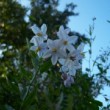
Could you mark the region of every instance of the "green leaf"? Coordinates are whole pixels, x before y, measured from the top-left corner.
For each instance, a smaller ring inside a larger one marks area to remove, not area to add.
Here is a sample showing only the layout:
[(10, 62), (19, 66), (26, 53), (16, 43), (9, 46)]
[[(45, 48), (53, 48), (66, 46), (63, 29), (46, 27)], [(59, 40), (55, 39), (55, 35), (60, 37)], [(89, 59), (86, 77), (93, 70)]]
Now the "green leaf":
[(24, 100), (23, 100), (20, 110), (30, 110), (30, 107), (34, 104), (38, 105), (36, 104), (38, 103), (37, 98), (37, 86), (35, 86), (31, 92), (30, 91)]
[(41, 72), (45, 72), (49, 70), (50, 67), (51, 69), (52, 65), (52, 64), (50, 60), (49, 60), (42, 62), (42, 63), (40, 67), (40, 70)]
[(97, 100), (94, 100), (94, 103), (98, 106), (103, 106), (103, 103)]

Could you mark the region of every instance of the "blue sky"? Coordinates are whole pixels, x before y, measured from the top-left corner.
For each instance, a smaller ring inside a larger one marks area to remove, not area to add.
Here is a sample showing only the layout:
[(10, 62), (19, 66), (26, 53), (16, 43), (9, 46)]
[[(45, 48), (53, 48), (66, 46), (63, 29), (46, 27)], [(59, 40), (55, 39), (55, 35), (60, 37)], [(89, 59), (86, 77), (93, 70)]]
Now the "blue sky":
[[(60, 0), (60, 4), (58, 8), (59, 10), (63, 10), (66, 4), (72, 2), (77, 5), (76, 10), (75, 8), (75, 12), (78, 12), (79, 14), (79, 16), (75, 17), (70, 17), (70, 21), (68, 25), (71, 29), (71, 30), (76, 31), (83, 34), (88, 35), (87, 31), (88, 31), (90, 23), (91, 25), (92, 23), (92, 18), (95, 17), (96, 17), (95, 25), (94, 36), (96, 36), (96, 38), (93, 44), (93, 59), (100, 54), (99, 50), (100, 50), (102, 46), (105, 50), (107, 47), (108, 46), (110, 46), (110, 23), (107, 22), (107, 20), (110, 20), (110, 0)], [(29, 0), (20, 0), (20, 2), (24, 5), (29, 5)], [(105, 93), (106, 93), (110, 96), (108, 91), (110, 91), (107, 87), (105, 87), (104, 92)], [(98, 99), (104, 102), (104, 100), (102, 96), (98, 97)], [(87, 65), (86, 63), (88, 62), (84, 62), (85, 66)]]

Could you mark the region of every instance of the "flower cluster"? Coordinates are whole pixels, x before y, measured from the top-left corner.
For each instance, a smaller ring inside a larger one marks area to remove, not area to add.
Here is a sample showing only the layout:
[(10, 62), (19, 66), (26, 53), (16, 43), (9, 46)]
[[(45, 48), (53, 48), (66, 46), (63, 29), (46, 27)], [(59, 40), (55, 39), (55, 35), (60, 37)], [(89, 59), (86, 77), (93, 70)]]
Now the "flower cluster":
[[(57, 31), (57, 36), (58, 38), (54, 40), (49, 39), (46, 33), (47, 32), (47, 28), (46, 24), (43, 24), (40, 28), (35, 25), (34, 24), (31, 28), (33, 32), (36, 35), (29, 41), (34, 44), (33, 45), (30, 49), (36, 52), (39, 58), (48, 59), (46, 58), (51, 58), (51, 61), (53, 65), (56, 65), (58, 62), (60, 65), (60, 72), (64, 73), (65, 74), (66, 72), (66, 80), (64, 77), (64, 84), (67, 85), (71, 85), (71, 83), (73, 83), (72, 75), (73, 76), (75, 75), (77, 70), (81, 68), (81, 63), (80, 63), (83, 57), (83, 56), (82, 52), (84, 47), (84, 43), (81, 43), (76, 49), (75, 44), (77, 41), (78, 37), (76, 36), (70, 36), (69, 34), (70, 30), (69, 28), (65, 29), (64, 28), (63, 26), (60, 26), (58, 33)], [(66, 83), (70, 82), (69, 83), (69, 84)], [(62, 76), (64, 76), (63, 74)]]

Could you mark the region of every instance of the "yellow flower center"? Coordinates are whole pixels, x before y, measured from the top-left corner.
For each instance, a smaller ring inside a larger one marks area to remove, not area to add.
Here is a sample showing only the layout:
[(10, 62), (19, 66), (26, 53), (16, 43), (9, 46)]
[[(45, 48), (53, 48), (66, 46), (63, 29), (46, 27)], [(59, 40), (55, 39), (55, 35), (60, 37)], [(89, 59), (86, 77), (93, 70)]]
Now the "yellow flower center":
[(42, 35), (42, 33), (37, 33), (37, 36), (41, 37)]
[(36, 50), (36, 52), (39, 52), (41, 49), (41, 47), (38, 47)]
[(57, 50), (58, 49), (54, 48), (53, 47), (52, 52), (56, 52)]
[(66, 45), (68, 44), (68, 41), (64, 41), (63, 44)]

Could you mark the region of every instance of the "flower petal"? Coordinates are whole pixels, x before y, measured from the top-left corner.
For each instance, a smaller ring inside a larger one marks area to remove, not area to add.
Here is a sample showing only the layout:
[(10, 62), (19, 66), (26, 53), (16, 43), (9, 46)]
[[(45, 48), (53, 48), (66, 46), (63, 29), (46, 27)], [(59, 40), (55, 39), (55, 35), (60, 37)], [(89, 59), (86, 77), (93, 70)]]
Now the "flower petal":
[(81, 53), (83, 50), (85, 45), (86, 44), (82, 43), (78, 46), (77, 51), (78, 49)]
[(46, 34), (44, 37), (44, 40), (47, 40), (48, 36)]
[(64, 65), (66, 60), (62, 58), (60, 58), (59, 61), (60, 64)]
[(67, 34), (63, 26), (60, 26), (59, 30), (60, 36), (60, 38), (65, 38), (66, 40)]
[(73, 52), (75, 49), (73, 45), (69, 44), (68, 43), (67, 48), (70, 52)]
[(53, 40), (49, 39), (47, 41), (47, 45), (50, 49), (51, 48), (55, 47), (54, 42)]
[(60, 39), (56, 39), (57, 40), (54, 40), (55, 45), (59, 50), (62, 44), (62, 41)]
[(38, 54), (39, 57), (41, 58), (43, 55), (43, 51), (39, 51)]
[(70, 36), (72, 37), (68, 37), (68, 42), (72, 44), (75, 44), (78, 38), (77, 36)]
[(38, 45), (37, 38), (35, 35), (33, 38), (32, 36), (32, 40), (31, 38), (30, 43), (33, 43), (34, 45)]
[(48, 48), (47, 47), (47, 43), (41, 43), (40, 46), (44, 49)]
[(41, 29), (42, 33), (46, 34), (47, 28), (46, 24), (43, 24), (41, 27)]
[(53, 55), (51, 58), (52, 64), (55, 65), (57, 63), (58, 57), (57, 55)]
[(51, 56), (51, 52), (52, 51), (48, 50), (44, 53), (43, 58), (47, 58)]
[(36, 51), (37, 47), (38, 46), (32, 46), (30, 49), (30, 50), (35, 51)]
[(58, 34), (57, 35), (59, 39), (62, 39), (63, 37), (62, 33), (60, 31), (56, 33)]
[(65, 31), (68, 35), (71, 30), (70, 28), (66, 28), (68, 29), (65, 29)]
[(68, 67), (67, 66), (63, 66), (60, 68), (61, 72), (67, 73), (68, 69)]
[(62, 24), (59, 29), (59, 31), (64, 32), (64, 28)]
[(67, 55), (67, 53), (63, 50), (59, 49), (58, 52), (59, 57), (60, 57), (63, 58), (61, 57), (65, 58)]
[(77, 69), (81, 69), (81, 67), (82, 67), (80, 63), (76, 60), (75, 62), (74, 60), (74, 68)]
[(77, 69), (73, 68), (67, 73), (70, 75), (75, 76), (76, 72), (76, 70)]
[(34, 34), (36, 34), (41, 30), (34, 24), (35, 25), (31, 26), (31, 28)]

